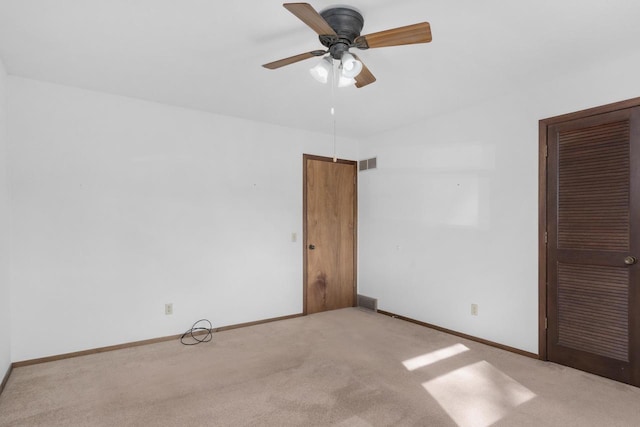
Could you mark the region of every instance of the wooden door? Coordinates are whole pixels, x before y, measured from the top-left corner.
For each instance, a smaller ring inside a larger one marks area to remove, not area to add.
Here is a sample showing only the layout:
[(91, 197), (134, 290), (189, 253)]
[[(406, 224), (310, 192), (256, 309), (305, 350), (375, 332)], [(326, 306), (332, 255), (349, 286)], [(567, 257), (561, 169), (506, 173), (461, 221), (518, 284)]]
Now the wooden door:
[(636, 257), (640, 255), (640, 106), (573, 119), (548, 126), (547, 197), (547, 314), (548, 318), (547, 347), (549, 360), (624, 382), (640, 386), (640, 272)]
[(339, 160), (335, 162), (328, 158), (306, 155), (303, 160), (304, 166), (304, 312), (308, 314), (323, 311), (354, 306), (356, 291), (356, 234), (357, 212), (357, 171), (356, 162)]

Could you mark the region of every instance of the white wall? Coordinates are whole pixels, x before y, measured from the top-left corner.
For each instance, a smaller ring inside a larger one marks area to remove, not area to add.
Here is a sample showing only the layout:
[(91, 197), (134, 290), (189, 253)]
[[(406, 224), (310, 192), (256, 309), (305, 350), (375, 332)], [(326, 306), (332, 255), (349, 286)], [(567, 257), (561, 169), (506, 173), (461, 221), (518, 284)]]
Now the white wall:
[(0, 381), (1, 381), (11, 362), (10, 350), (11, 346), (10, 335), (10, 299), (9, 264), (10, 254), (9, 250), (10, 242), (10, 228), (9, 224), (10, 212), (10, 207), (8, 191), (7, 169), (7, 76), (2, 62), (0, 59)]
[[(14, 206), (14, 262), (12, 272), (12, 356), (15, 361), (180, 333), (201, 317), (221, 326), (293, 314), (302, 312), (302, 153), (332, 156), (333, 144), (331, 136), (306, 132), (12, 77), (9, 78), (11, 186)], [(338, 157), (356, 159), (356, 141), (339, 141)], [(164, 303), (174, 303), (174, 315), (164, 316)], [(292, 243), (291, 232), (298, 233), (298, 242)]]
[[(22, 360), (178, 333), (202, 316), (219, 326), (296, 313), (302, 310), (302, 152), (331, 156), (331, 137), (18, 78), (9, 76), (9, 179), (13, 211), (13, 262), (11, 272), (12, 361)], [(537, 124), (539, 119), (640, 95), (637, 79), (640, 54), (634, 54), (500, 98), (371, 138), (360, 144), (359, 159), (378, 155), (378, 169), (359, 174), (360, 243), (359, 292), (378, 298), (382, 309), (528, 351), (537, 353)], [(0, 338), (0, 363), (8, 364), (6, 265), (1, 267)], [(0, 170), (0, 227), (7, 227), (7, 186)], [(356, 158), (356, 141), (340, 141), (340, 158)], [(165, 302), (174, 302), (174, 316), (163, 315)], [(479, 317), (469, 316), (470, 303), (479, 303)], [(297, 243), (290, 242), (292, 231), (300, 235)], [(0, 102), (5, 77), (0, 72)]]
[[(483, 104), (431, 119), (413, 126), (370, 138), (360, 145), (360, 159), (378, 155), (378, 169), (359, 173), (359, 240), (359, 293), (379, 298), (379, 308), (416, 319), (534, 353), (538, 352), (537, 312), (538, 308), (537, 256), (538, 196), (538, 120), (548, 117), (639, 96), (640, 54), (636, 53), (550, 81), (536, 84), (517, 93), (491, 100)], [(471, 303), (479, 304), (479, 314), (476, 318), (469, 314)]]

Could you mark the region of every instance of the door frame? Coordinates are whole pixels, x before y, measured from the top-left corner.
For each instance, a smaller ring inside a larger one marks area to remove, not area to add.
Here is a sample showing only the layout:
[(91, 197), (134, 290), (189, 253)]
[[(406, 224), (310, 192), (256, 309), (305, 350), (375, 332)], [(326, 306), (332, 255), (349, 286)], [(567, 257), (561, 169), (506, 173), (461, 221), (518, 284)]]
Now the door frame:
[(354, 283), (353, 286), (353, 299), (355, 307), (357, 299), (357, 278), (358, 254), (357, 250), (358, 242), (358, 172), (358, 162), (356, 161), (341, 159), (334, 160), (333, 158), (307, 154), (303, 154), (303, 315), (307, 315), (307, 284), (308, 269), (307, 258), (308, 254), (307, 249), (308, 244), (307, 237), (308, 236), (307, 229), (307, 161), (312, 160), (351, 165), (354, 167), (355, 174), (354, 201), (354, 225), (353, 270)]
[(550, 126), (571, 120), (584, 118), (601, 114), (640, 106), (640, 97), (622, 101), (544, 119), (539, 121), (539, 224), (538, 234), (539, 248), (538, 254), (539, 264), (538, 280), (539, 296), (539, 360), (548, 360), (547, 343), (547, 222), (547, 160), (548, 148), (547, 131)]

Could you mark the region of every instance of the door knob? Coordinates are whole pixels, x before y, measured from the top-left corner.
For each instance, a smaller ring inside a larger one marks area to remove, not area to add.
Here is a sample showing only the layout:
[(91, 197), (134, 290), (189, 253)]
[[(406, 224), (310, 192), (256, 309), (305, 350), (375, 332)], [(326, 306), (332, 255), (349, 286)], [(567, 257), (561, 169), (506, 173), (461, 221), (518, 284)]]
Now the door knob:
[(310, 250), (314, 250), (315, 249), (315, 245), (311, 244), (310, 243), (309, 248)]
[(626, 258), (625, 256), (624, 263), (627, 265), (632, 265), (636, 263), (637, 262), (637, 258), (633, 256), (627, 256)]

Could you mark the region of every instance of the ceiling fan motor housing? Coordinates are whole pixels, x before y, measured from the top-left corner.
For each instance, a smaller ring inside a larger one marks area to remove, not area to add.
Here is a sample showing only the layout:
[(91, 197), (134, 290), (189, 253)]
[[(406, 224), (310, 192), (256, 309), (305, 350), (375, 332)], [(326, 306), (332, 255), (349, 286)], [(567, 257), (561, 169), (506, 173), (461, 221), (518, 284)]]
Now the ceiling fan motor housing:
[(320, 42), (327, 47), (332, 58), (340, 60), (343, 54), (348, 51), (349, 47), (354, 46), (354, 41), (360, 34), (364, 24), (364, 18), (359, 12), (353, 9), (345, 7), (333, 7), (320, 12), (323, 19), (328, 23), (339, 37), (323, 35), (319, 36)]

